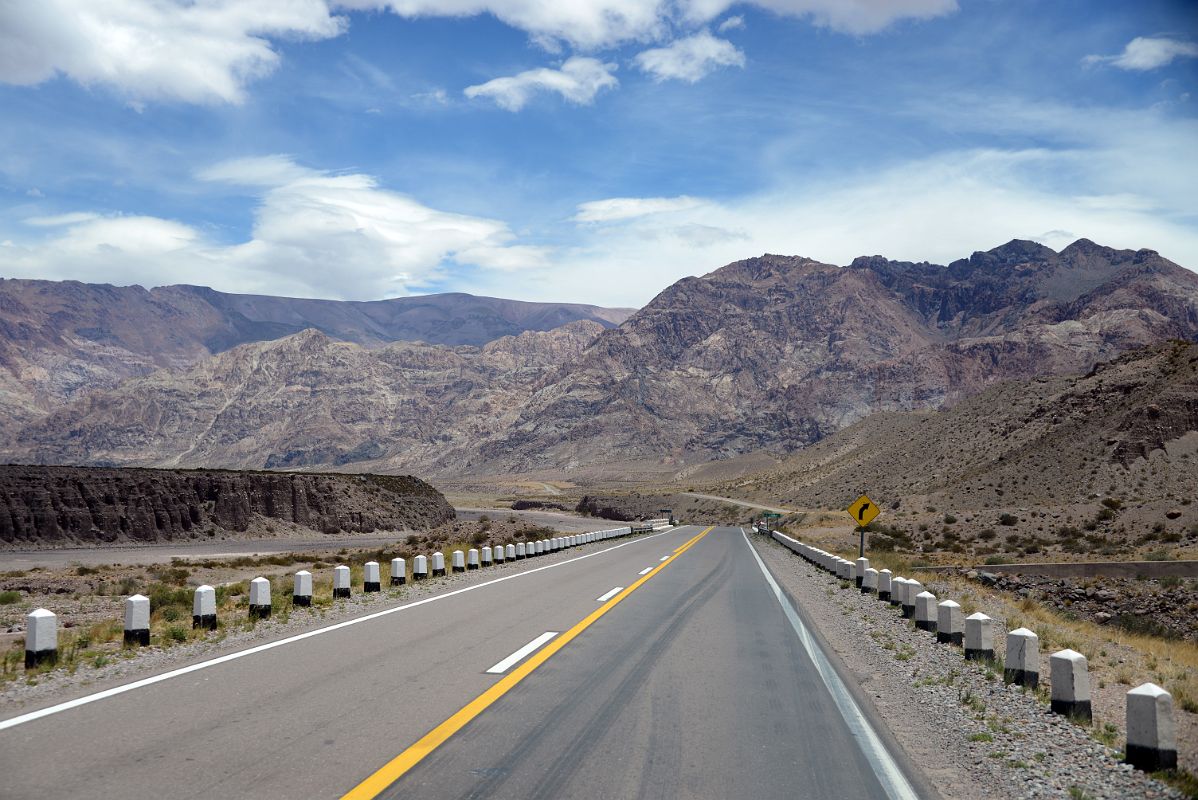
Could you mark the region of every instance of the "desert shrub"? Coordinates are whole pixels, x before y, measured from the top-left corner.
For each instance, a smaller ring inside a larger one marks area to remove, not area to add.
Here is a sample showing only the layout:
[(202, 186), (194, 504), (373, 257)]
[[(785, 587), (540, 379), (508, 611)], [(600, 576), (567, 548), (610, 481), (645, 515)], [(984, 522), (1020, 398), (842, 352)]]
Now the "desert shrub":
[(986, 558), (984, 563), (991, 566), (998, 565), (1008, 564), (1012, 563), (1009, 558), (999, 555), (995, 555)]
[(1176, 560), (1175, 556), (1167, 550), (1163, 549), (1157, 549), (1149, 552), (1145, 554), (1145, 559), (1151, 561), (1171, 561)]
[(955, 524), (957, 521), (957, 517), (951, 514), (946, 514), (944, 517), (944, 524)]
[(978, 538), (984, 541), (991, 541), (995, 539), (997, 535), (995, 531), (991, 528), (986, 528), (978, 533)]
[(999, 524), (1006, 526), (1015, 526), (1019, 521), (1019, 519), (1010, 513), (1005, 512), (1000, 515), (998, 520)]
[(21, 592), (14, 590), (7, 590), (0, 592), (0, 605), (10, 605), (18, 602), (21, 597)]
[(1122, 501), (1116, 498), (1108, 497), (1101, 501), (1102, 505), (1113, 511), (1117, 511), (1121, 509), (1123, 505)]

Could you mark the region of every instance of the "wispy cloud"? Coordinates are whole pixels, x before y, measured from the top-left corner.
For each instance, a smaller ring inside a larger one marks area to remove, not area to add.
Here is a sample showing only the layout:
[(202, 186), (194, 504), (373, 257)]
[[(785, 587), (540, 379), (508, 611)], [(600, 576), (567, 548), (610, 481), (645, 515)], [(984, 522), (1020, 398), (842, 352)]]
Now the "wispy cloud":
[(694, 35), (674, 41), (665, 47), (649, 49), (638, 54), (635, 58), (636, 65), (643, 71), (651, 75), (656, 81), (679, 80), (695, 83), (718, 68), (730, 66), (744, 67), (745, 55), (730, 42), (716, 37), (705, 30)]
[(1087, 64), (1110, 64), (1121, 69), (1133, 71), (1149, 71), (1163, 67), (1178, 59), (1198, 57), (1198, 43), (1165, 37), (1136, 37), (1127, 44), (1122, 53), (1114, 55), (1088, 55), (1082, 61)]
[(593, 58), (575, 56), (566, 60), (559, 69), (541, 68), (525, 71), (513, 76), (495, 78), (482, 84), (467, 87), (463, 93), (469, 98), (489, 98), (508, 111), (520, 111), (535, 94), (544, 92), (557, 94), (569, 102), (580, 105), (590, 104), (601, 90), (618, 86), (618, 81), (612, 73), (618, 68), (615, 63), (605, 63)]
[(738, 15), (736, 16), (732, 16), (722, 21), (718, 26), (717, 30), (721, 33), (731, 30), (740, 29), (745, 27), (745, 22), (743, 16)]
[(681, 196), (672, 198), (657, 197), (653, 198), (611, 198), (586, 202), (579, 205), (576, 213), (571, 219), (578, 222), (593, 223), (613, 222), (651, 215), (689, 210), (698, 207), (702, 201), (692, 197)]

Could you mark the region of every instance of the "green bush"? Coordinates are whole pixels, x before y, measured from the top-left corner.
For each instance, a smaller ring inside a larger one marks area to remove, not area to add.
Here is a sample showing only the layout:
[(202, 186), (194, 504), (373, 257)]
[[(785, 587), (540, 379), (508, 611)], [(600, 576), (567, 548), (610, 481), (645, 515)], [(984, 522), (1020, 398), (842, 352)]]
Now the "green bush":
[(8, 605), (16, 603), (20, 600), (21, 596), (20, 592), (15, 590), (8, 590), (0, 592), (0, 605)]
[(1015, 526), (1020, 520), (1012, 514), (1004, 512), (1000, 515), (998, 520), (999, 524), (1006, 526)]

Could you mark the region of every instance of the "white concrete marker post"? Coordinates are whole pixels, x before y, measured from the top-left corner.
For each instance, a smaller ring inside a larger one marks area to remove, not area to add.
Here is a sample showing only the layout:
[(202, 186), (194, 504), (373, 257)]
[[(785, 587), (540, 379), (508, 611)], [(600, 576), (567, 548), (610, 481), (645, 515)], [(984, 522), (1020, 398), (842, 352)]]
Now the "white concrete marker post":
[(364, 579), (363, 591), (368, 593), (381, 592), (381, 587), (380, 564), (374, 561), (365, 562), (363, 569)]
[(124, 600), (124, 644), (134, 644), (142, 646), (148, 646), (150, 642), (150, 602), (148, 598), (140, 594), (136, 594)]
[(462, 550), (454, 550), (451, 556), (451, 568), (454, 573), (466, 572), (465, 555)]
[(1070, 649), (1065, 649), (1052, 654), (1050, 658), (1051, 690), (1051, 711), (1087, 723), (1092, 721), (1091, 695), (1087, 660), (1084, 655)]
[(882, 569), (878, 574), (877, 592), (879, 601), (888, 602), (891, 600), (893, 573), (888, 569)]
[(481, 549), (481, 566), (485, 567), (492, 565), (493, 561), (492, 554), (492, 548), (489, 546), (483, 546)]
[(477, 570), (480, 566), (480, 558), (478, 549), (470, 548), (467, 554), (467, 561), (466, 566), (467, 570)]
[(534, 544), (535, 550), (535, 554), (539, 556), (545, 554), (545, 548), (543, 540), (537, 540)]
[(947, 600), (940, 603), (937, 608), (937, 623), (936, 634), (938, 643), (948, 643), (958, 646), (963, 645), (964, 635), (964, 621), (961, 606), (953, 600)]
[(929, 591), (923, 591), (916, 595), (914, 602), (915, 616), (915, 625), (917, 629), (936, 633), (938, 624), (937, 603), (937, 597)]
[(43, 608), (39, 608), (25, 615), (26, 632), (25, 637), (25, 669), (32, 669), (42, 664), (56, 664), (58, 659), (57, 632), (57, 616), (52, 612)]
[(993, 642), (993, 620), (984, 613), (976, 612), (965, 619), (964, 654), (965, 660), (982, 660), (989, 661), (995, 659), (995, 654)]
[(525, 559), (527, 555), (525, 543), (521, 542), (515, 545), (515, 558), (518, 560)]
[(195, 589), (193, 597), (193, 629), (201, 628), (209, 630), (217, 630), (217, 623), (215, 589), (208, 585), (201, 585)]
[(493, 555), (495, 563), (500, 564), (505, 562), (505, 549), (503, 545), (496, 545), (493, 550)]
[(876, 592), (878, 588), (878, 584), (879, 572), (873, 568), (866, 568), (861, 586), (861, 593), (866, 594)]
[(893, 578), (892, 585), (892, 590), (889, 601), (892, 606), (902, 607), (903, 599), (903, 595), (905, 588), (907, 579), (901, 576)]
[(351, 583), (351, 572), (349, 567), (345, 565), (339, 565), (334, 568), (333, 583), (333, 598), (349, 598), (351, 594), (350, 581)]
[(909, 619), (913, 619), (915, 614), (915, 598), (924, 590), (922, 585), (918, 580), (912, 579), (908, 579), (906, 583), (902, 604), (902, 617)]
[(414, 558), (413, 571), (413, 580), (425, 580), (428, 576), (428, 558), (424, 555), (418, 555)]
[(1023, 627), (1007, 633), (1004, 681), (1031, 688), (1037, 688), (1039, 681), (1039, 639), (1035, 633)]
[(391, 560), (390, 565), (390, 586), (400, 586), (406, 584), (406, 562), (404, 558), (396, 558)]
[(293, 591), (293, 605), (300, 607), (310, 607), (312, 602), (313, 588), (313, 581), (312, 574), (306, 570), (301, 570), (294, 574)]
[(859, 557), (855, 563), (854, 577), (856, 585), (859, 589), (863, 587), (865, 573), (869, 568), (869, 559), (864, 557)]
[(507, 544), (505, 550), (505, 556), (508, 561), (516, 560), (517, 556), (517, 550), (515, 544)]
[(257, 577), (250, 581), (249, 602), (249, 615), (251, 619), (265, 619), (271, 617), (271, 584), (265, 577)]
[(1150, 772), (1177, 768), (1176, 732), (1173, 714), (1173, 699), (1170, 693), (1152, 683), (1145, 683), (1129, 691), (1126, 696), (1126, 713), (1127, 743), (1125, 760), (1138, 769)]
[(444, 554), (438, 551), (432, 554), (432, 573), (434, 577), (443, 577), (446, 573)]

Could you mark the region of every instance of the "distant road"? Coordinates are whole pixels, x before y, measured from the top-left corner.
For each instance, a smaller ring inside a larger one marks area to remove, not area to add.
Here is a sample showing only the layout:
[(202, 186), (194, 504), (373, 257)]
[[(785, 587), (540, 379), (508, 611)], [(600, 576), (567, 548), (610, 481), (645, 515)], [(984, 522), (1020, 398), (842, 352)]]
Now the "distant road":
[(693, 492), (684, 492), (681, 494), (697, 498), (723, 502), (738, 505), (744, 507), (784, 514), (796, 513), (795, 510), (753, 503), (748, 501)]
[[(0, 564), (6, 570), (28, 570), (36, 567), (55, 568), (77, 563), (84, 565), (112, 564), (137, 565), (164, 563), (174, 558), (195, 559), (269, 555), (282, 553), (389, 545), (404, 537), (405, 533), (371, 534), (342, 534), (302, 538), (243, 539), (212, 542), (195, 542), (191, 541), (138, 545), (121, 544), (96, 547), (67, 547), (59, 549), (0, 550)], [(530, 524), (547, 527), (566, 533), (578, 533), (611, 528), (615, 522), (541, 510), (513, 511), (509, 509), (482, 509), (456, 508), (460, 521), (475, 521), (485, 514), (495, 518), (515, 515)]]
[(589, 547), (572, 558), (499, 581), (487, 582), (313, 632), (305, 638), (216, 660), (198, 669), (87, 702), (88, 694), (121, 687), (115, 682), (77, 689), (79, 700), (23, 722), (10, 710), (0, 718), (0, 768), (4, 798), (39, 800), (49, 797), (146, 798), (497, 798), (555, 800), (606, 798), (806, 798), (810, 800), (917, 800), (909, 767), (887, 747), (878, 723), (860, 709), (740, 529), (687, 527), (656, 535)]

